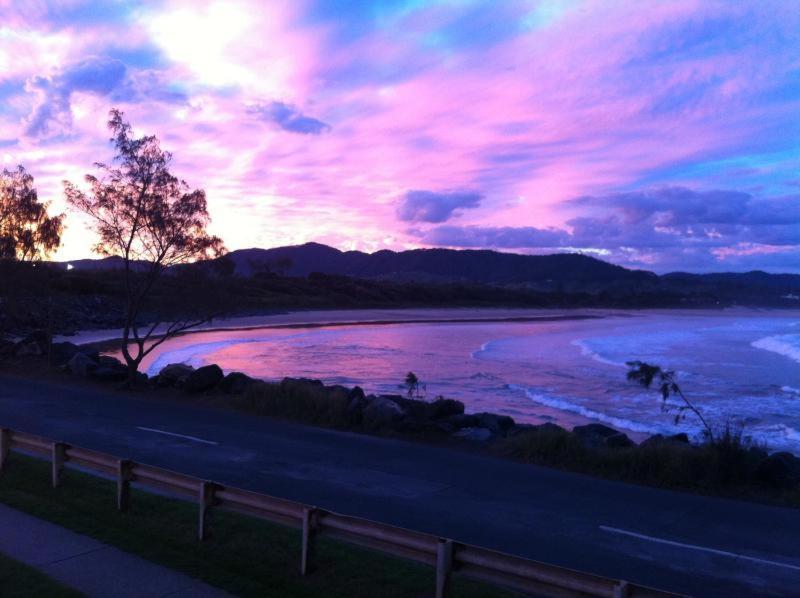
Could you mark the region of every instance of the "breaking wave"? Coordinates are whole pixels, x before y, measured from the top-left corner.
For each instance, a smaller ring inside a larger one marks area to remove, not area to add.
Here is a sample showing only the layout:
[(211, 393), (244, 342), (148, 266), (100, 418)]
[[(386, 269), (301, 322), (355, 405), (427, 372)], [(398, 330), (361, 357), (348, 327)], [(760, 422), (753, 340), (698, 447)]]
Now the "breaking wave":
[(779, 354), (800, 363), (800, 335), (793, 334), (789, 335), (780, 335), (765, 337), (750, 343), (753, 347)]

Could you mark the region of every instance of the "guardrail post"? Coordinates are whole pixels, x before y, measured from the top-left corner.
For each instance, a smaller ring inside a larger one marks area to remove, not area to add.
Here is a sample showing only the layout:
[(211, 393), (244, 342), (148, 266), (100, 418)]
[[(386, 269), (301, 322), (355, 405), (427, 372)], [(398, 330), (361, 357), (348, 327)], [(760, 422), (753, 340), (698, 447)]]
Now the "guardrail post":
[(11, 442), (11, 430), (4, 428), (0, 428), (0, 473), (4, 470), (7, 465)]
[(628, 598), (629, 594), (629, 586), (628, 582), (623, 580), (619, 584), (614, 587), (614, 598)]
[(208, 511), (216, 504), (215, 495), (218, 486), (212, 482), (204, 481), (200, 485), (198, 498), (199, 502), (198, 533), (198, 541), (204, 541), (208, 536), (207, 525)]
[(300, 573), (303, 577), (309, 573), (311, 565), (311, 560), (313, 556), (314, 538), (316, 532), (317, 524), (318, 510), (314, 507), (303, 509), (302, 522), (302, 533), (301, 552)]
[(130, 496), (131, 482), (133, 479), (132, 469), (133, 471), (133, 462), (129, 460), (117, 460), (117, 507), (119, 512), (125, 512), (129, 509), (130, 501)]
[(448, 595), (453, 561), (453, 540), (440, 538), (438, 542), (437, 549), (436, 580), (436, 585), (435, 598), (443, 598)]
[(66, 444), (58, 442), (52, 442), (52, 484), (54, 488), (59, 487), (61, 482), (61, 475), (63, 471), (66, 458), (65, 454), (67, 446)]

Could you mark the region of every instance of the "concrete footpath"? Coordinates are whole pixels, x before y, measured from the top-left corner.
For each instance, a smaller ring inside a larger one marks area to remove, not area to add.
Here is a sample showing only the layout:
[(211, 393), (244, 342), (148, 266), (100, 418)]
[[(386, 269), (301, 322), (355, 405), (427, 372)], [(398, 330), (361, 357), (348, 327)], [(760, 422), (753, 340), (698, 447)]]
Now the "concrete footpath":
[(149, 598), (153, 597), (188, 598), (217, 598), (230, 597), (227, 593), (185, 575), (145, 560), (100, 542), (0, 504), (0, 553), (33, 567), (50, 577), (92, 598)]

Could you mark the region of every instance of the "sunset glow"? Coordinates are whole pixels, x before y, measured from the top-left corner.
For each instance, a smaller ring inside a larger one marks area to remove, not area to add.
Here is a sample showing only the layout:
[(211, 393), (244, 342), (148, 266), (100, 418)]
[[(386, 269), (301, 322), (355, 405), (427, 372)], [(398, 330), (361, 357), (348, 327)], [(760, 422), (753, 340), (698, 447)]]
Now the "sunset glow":
[[(61, 180), (79, 182), (95, 163), (113, 157), (105, 122), (111, 106), (123, 110), (139, 134), (156, 134), (175, 157), (175, 173), (207, 191), (214, 230), (231, 249), (320, 241), (343, 249), (377, 250), (435, 246), (541, 253), (578, 250), (622, 265), (662, 271), (751, 270), (800, 271), (800, 4), (783, 0), (628, 2), (581, 0), (474, 1), (470, 0), (293, 1), (0, 2), (0, 168), (23, 164), (35, 178), (41, 198), (65, 211)], [(80, 216), (69, 213), (60, 260), (90, 256), (93, 239)]]

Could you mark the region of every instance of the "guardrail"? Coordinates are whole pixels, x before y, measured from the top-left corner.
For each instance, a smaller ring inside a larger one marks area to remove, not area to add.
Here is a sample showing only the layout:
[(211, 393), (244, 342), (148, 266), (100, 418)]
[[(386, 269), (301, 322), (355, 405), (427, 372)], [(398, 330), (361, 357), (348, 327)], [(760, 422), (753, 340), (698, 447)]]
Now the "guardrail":
[(131, 485), (164, 491), (198, 502), (198, 538), (201, 542), (207, 538), (207, 517), (209, 510), (218, 508), (297, 528), (301, 534), (300, 574), (306, 575), (311, 572), (315, 539), (323, 535), (435, 567), (436, 572), (435, 597), (440, 598), (447, 595), (452, 575), (466, 576), (516, 591), (539, 596), (591, 596), (613, 598), (656, 598), (676, 595), (670, 593), (623, 581), (572, 570), (458, 542), (453, 540), (368, 520), (339, 514), (303, 504), (232, 487), (79, 447), (0, 427), (0, 473), (6, 467), (11, 451), (19, 451), (49, 458), (52, 465), (52, 483), (55, 488), (60, 485), (66, 465), (71, 465), (117, 478), (117, 507), (121, 512), (129, 509)]

